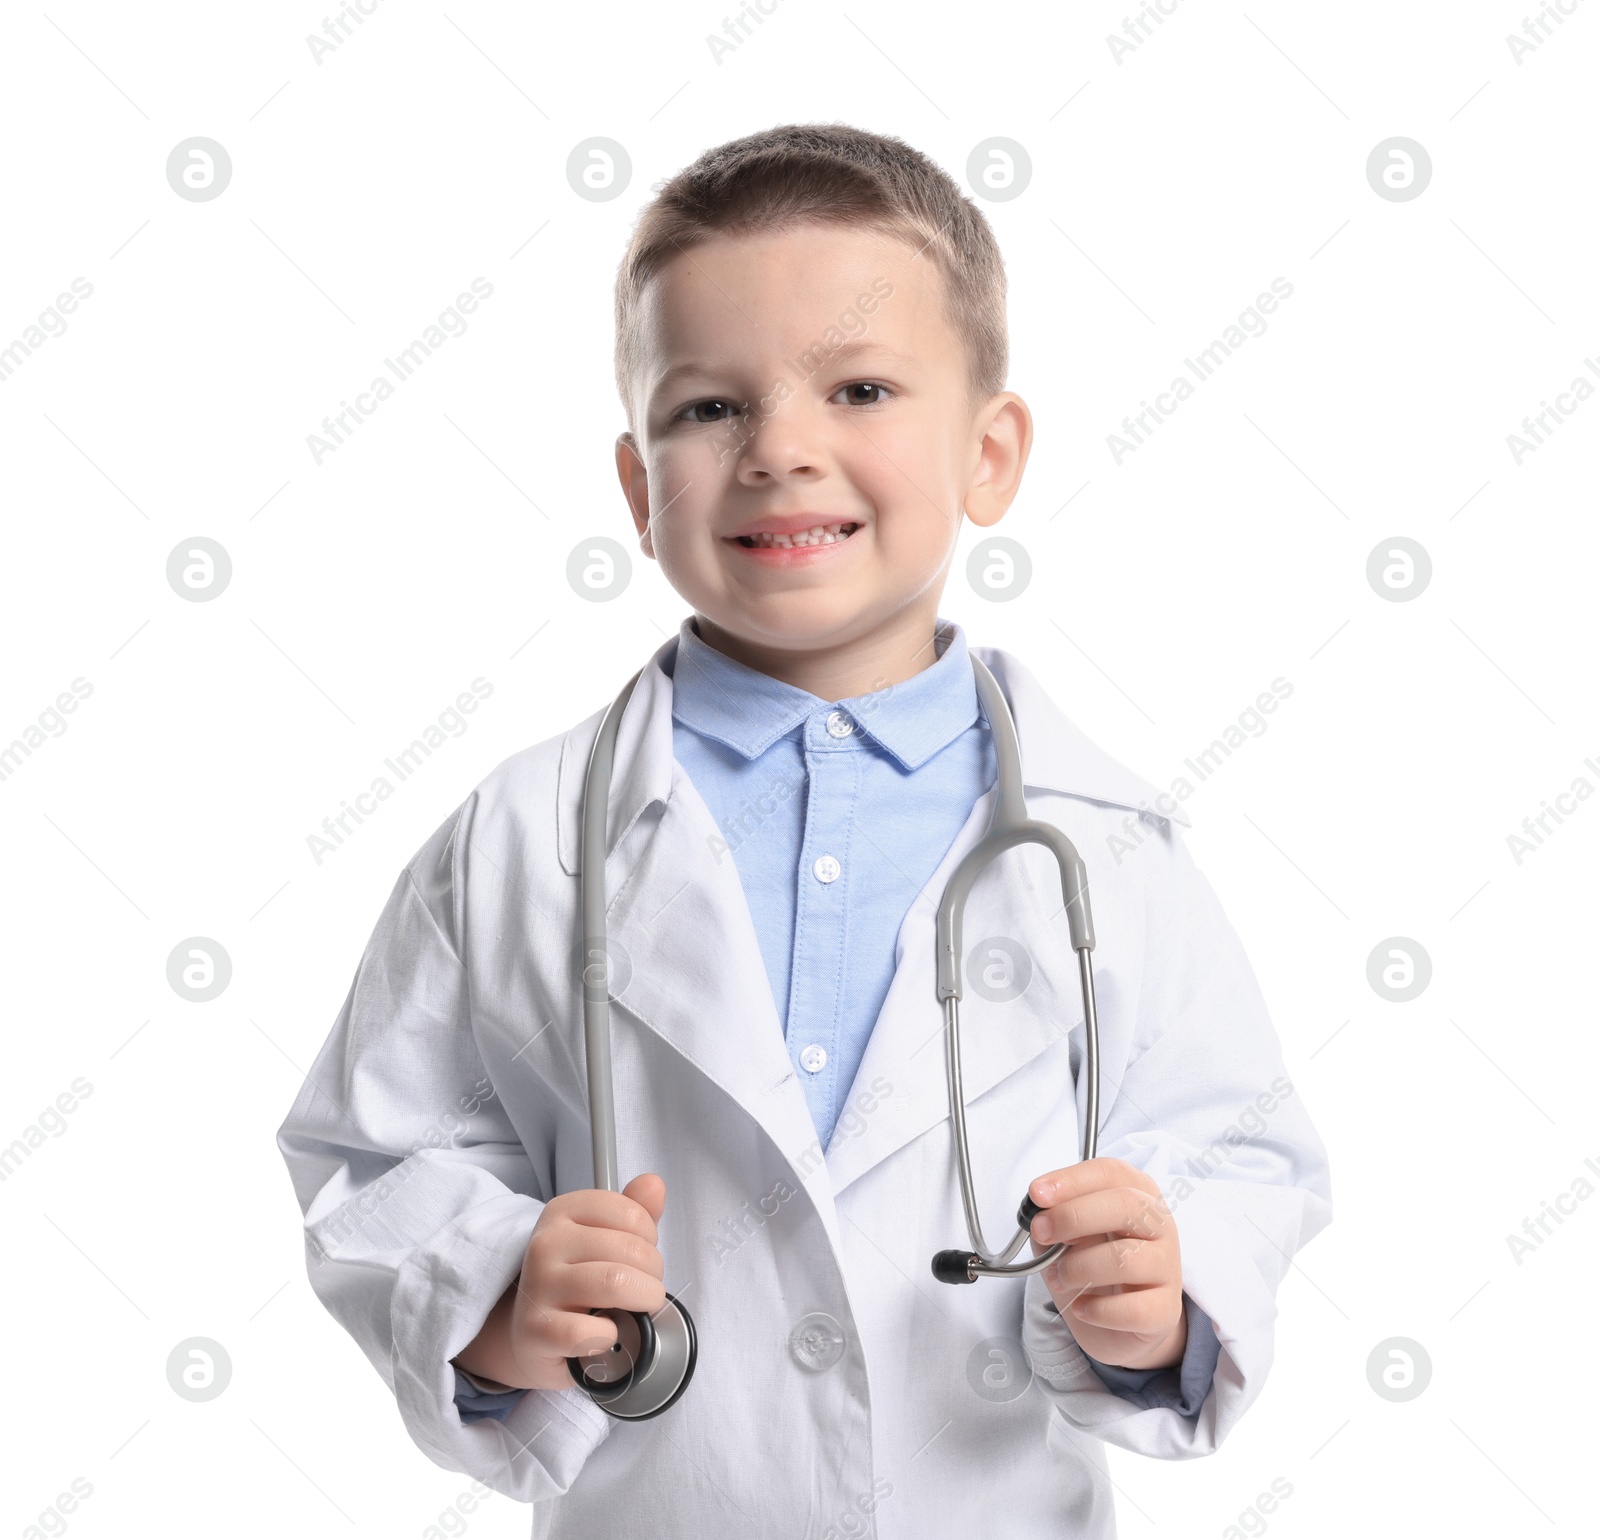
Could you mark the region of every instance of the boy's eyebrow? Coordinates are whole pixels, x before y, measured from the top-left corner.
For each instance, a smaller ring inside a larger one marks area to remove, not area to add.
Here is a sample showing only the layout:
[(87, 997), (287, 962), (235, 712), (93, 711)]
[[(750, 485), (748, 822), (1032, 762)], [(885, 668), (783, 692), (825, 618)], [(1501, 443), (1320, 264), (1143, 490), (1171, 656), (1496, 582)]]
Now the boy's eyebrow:
[(920, 363), (919, 359), (869, 337), (864, 337), (845, 342), (836, 348), (829, 349), (824, 363), (832, 363), (841, 358), (852, 358), (864, 353), (876, 353), (891, 361), (914, 365)]
[[(919, 364), (919, 359), (870, 338), (858, 338), (826, 350), (826, 358), (819, 359), (819, 366), (825, 366), (866, 353), (875, 353), (889, 361), (911, 365)], [(687, 361), (672, 366), (663, 372), (652, 389), (652, 394), (660, 392), (682, 376), (697, 374), (715, 374), (717, 366), (699, 361)], [(814, 343), (813, 348), (823, 345)]]

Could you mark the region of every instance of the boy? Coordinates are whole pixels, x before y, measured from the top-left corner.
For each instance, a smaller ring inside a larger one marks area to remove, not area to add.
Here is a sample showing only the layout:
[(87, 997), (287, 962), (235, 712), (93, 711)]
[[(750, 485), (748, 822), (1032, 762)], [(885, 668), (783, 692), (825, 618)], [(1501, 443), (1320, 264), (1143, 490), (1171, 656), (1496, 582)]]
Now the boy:
[[(1054, 864), (1037, 846), (1008, 851), (979, 879), (968, 901), (964, 1057), (968, 1133), (990, 1239), (1024, 1190), (1037, 1203), (1032, 1249), (1068, 1244), (1047, 1272), (948, 1289), (929, 1273), (934, 1251), (962, 1243), (933, 956), (933, 910), (952, 867), (988, 826), (996, 770), (964, 636), (936, 613), (963, 517), (992, 526), (1014, 500), (1032, 442), (1028, 407), (1007, 390), (1003, 267), (987, 222), (940, 169), (901, 142), (840, 126), (781, 127), (720, 146), (666, 184), (642, 216), (617, 278), (617, 374), (628, 417), (616, 463), (641, 543), (694, 613), (645, 668), (620, 726), (608, 817), (609, 983), (622, 1193), (592, 1188), (577, 916), (579, 800), (599, 716), (500, 765), (401, 873), (328, 1042), (278, 1137), (305, 1215), (312, 1286), (393, 1388), (409, 1433), (434, 1460), (535, 1505), (535, 1535), (928, 1537), (991, 1521), (1015, 1538), (1115, 1533), (1102, 1440), (1168, 1459), (1210, 1453), (1258, 1392), (1271, 1359), (1275, 1289), (1290, 1256), (1329, 1219), (1326, 1159), (1292, 1087), (1240, 944), (1166, 817), (1120, 862), (1101, 853), (1156, 793), (1083, 739), (1014, 659), (984, 650), (1017, 720), (1030, 814), (1063, 828), (1086, 859), (1094, 908), (1102, 1070), (1099, 1158), (1077, 1164), (1084, 1029)], [(591, 1309), (659, 1310), (669, 1289), (696, 1318), (699, 1364), (684, 1397), (653, 1421), (615, 1422), (574, 1386), (566, 1360), (602, 1345)]]

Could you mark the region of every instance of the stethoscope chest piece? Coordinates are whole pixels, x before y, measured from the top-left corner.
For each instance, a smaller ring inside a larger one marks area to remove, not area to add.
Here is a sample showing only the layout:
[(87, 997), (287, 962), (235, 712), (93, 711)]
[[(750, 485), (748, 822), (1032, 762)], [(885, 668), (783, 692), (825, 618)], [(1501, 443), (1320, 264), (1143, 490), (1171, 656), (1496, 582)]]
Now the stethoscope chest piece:
[(617, 1309), (598, 1309), (589, 1313), (609, 1320), (616, 1330), (610, 1346), (598, 1352), (566, 1360), (575, 1384), (609, 1415), (625, 1420), (644, 1420), (662, 1413), (677, 1401), (692, 1378), (697, 1356), (697, 1336), (691, 1315), (681, 1303), (668, 1292), (664, 1306), (653, 1315)]

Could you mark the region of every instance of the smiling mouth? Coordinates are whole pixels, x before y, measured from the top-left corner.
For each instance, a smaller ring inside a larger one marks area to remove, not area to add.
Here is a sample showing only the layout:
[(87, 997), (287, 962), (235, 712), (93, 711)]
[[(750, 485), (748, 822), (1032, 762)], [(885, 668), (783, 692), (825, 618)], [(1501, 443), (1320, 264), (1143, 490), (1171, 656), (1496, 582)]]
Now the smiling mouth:
[(747, 549), (790, 549), (839, 543), (847, 539), (862, 526), (858, 523), (847, 522), (838, 524), (825, 524), (789, 533), (763, 533), (735, 537), (738, 544)]

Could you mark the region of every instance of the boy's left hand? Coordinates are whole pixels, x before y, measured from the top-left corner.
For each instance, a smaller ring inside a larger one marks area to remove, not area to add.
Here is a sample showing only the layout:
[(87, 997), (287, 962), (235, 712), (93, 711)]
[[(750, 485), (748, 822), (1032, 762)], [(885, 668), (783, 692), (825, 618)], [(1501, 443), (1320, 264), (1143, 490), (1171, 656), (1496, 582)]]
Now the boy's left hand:
[(1154, 1180), (1130, 1164), (1114, 1158), (1099, 1158), (1047, 1173), (1030, 1183), (1028, 1194), (1043, 1210), (1031, 1223), (1035, 1257), (1057, 1242), (1068, 1242), (1068, 1250), (1041, 1275), (1073, 1337), (1086, 1353), (1104, 1363), (1136, 1370), (1172, 1366), (1182, 1361), (1187, 1337), (1183, 1300), (1181, 1258), (1176, 1224)]

